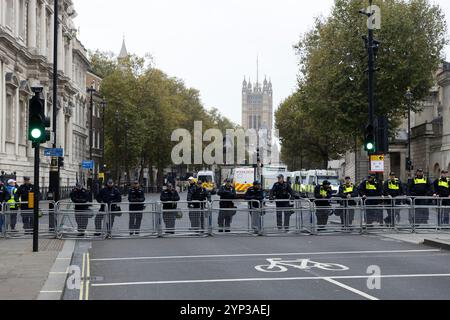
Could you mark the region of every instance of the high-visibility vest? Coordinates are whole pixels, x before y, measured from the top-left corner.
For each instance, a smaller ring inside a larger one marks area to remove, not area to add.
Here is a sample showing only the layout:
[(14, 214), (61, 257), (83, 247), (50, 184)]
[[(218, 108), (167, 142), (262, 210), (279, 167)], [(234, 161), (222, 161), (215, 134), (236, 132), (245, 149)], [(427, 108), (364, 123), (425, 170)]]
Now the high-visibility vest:
[(427, 184), (427, 180), (424, 178), (418, 179), (420, 178), (415, 178), (414, 180), (414, 184)]
[(328, 196), (328, 192), (322, 188), (320, 190), (320, 194), (321, 196), (326, 198)]
[(444, 182), (441, 178), (439, 181), (439, 185), (437, 186), (442, 187), (449, 189), (450, 189), (449, 181), (447, 178)]
[(15, 209), (16, 208), (16, 204), (15, 195), (17, 192), (17, 188), (14, 188), (10, 190), (12, 191), (10, 197), (10, 199), (6, 202), (9, 204), (9, 208), (11, 209)]
[(366, 184), (366, 190), (377, 190), (377, 185), (374, 185), (370, 183), (367, 181)]
[(400, 185), (399, 184), (398, 179), (397, 179), (393, 181), (391, 180), (389, 181), (388, 188), (391, 190), (398, 190), (400, 189)]
[(354, 186), (352, 183), (350, 186), (344, 185), (343, 188), (343, 193), (346, 194), (353, 193), (354, 191)]

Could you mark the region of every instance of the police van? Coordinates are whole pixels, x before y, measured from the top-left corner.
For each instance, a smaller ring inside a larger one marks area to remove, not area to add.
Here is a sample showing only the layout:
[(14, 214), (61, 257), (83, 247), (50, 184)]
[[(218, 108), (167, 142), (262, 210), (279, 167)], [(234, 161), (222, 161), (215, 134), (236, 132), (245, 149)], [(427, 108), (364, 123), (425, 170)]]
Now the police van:
[(234, 168), (230, 176), (229, 176), (236, 191), (237, 198), (244, 198), (246, 193), (249, 188), (253, 186), (253, 183), (255, 179), (255, 169), (247, 167), (243, 167), (239, 168)]
[(308, 197), (314, 198), (314, 191), (316, 186), (322, 184), (326, 180), (331, 183), (332, 190), (332, 194), (335, 195), (338, 193), (339, 189), (341, 183), (340, 182), (339, 177), (337, 172), (332, 170), (311, 170), (307, 171), (306, 178), (306, 184), (305, 191)]
[(217, 190), (215, 180), (215, 175), (213, 171), (199, 171), (197, 175), (197, 180), (202, 182), (202, 186), (212, 194), (216, 194)]
[(287, 166), (264, 166), (262, 172), (262, 184), (263, 190), (268, 191), (270, 191), (274, 185), (274, 184), (278, 182), (278, 175), (283, 174), (285, 178), (286, 181), (288, 177), (288, 173)]
[(300, 193), (304, 193), (306, 192), (307, 180), (307, 171), (303, 170), (304, 171), (297, 171), (292, 173), (292, 189), (296, 192)]

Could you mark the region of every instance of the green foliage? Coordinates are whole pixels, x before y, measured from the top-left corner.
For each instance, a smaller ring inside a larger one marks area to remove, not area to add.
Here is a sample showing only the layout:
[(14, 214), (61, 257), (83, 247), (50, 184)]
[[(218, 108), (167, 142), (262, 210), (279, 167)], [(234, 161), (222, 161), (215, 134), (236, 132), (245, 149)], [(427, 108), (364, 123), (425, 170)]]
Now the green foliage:
[[(364, 0), (336, 0), (330, 16), (325, 19), (317, 19), (313, 28), (303, 36), (295, 48), (300, 60), (299, 87), (298, 92), (283, 103), (277, 113), (277, 126), (284, 142), (283, 149), (283, 157), (290, 158), (301, 150), (307, 150), (312, 162), (319, 156), (325, 165), (327, 158), (332, 159), (355, 145), (355, 139), (361, 142), (368, 117), (367, 88), (367, 53), (362, 36), (367, 34), (366, 18), (357, 12), (369, 4)], [(426, 98), (434, 82), (433, 71), (438, 69), (443, 48), (447, 42), (445, 18), (439, 6), (430, 4), (428, 0), (413, 0), (409, 1), (395, 0), (375, 0), (374, 4), (381, 8), (382, 21), (381, 29), (374, 32), (375, 38), (382, 43), (377, 55), (377, 65), (380, 69), (376, 74), (376, 115), (387, 115), (394, 131), (406, 114), (407, 106), (406, 91), (410, 86), (416, 102)], [(416, 103), (414, 109), (419, 110), (420, 104)], [(288, 112), (296, 112), (294, 118)], [(297, 122), (289, 121), (289, 116)], [(300, 133), (301, 138), (292, 132)]]

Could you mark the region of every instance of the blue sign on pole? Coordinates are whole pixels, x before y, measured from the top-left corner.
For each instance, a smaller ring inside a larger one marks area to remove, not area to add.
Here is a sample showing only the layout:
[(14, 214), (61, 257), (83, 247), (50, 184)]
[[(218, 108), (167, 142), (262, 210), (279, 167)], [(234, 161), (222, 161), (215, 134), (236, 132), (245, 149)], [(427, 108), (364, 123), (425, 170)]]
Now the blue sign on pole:
[(45, 148), (44, 151), (44, 155), (47, 157), (64, 157), (64, 150), (61, 148), (53, 148), (55, 149), (49, 148)]
[(93, 170), (94, 168), (94, 161), (87, 161), (85, 159), (82, 163), (82, 168), (85, 169), (89, 169)]

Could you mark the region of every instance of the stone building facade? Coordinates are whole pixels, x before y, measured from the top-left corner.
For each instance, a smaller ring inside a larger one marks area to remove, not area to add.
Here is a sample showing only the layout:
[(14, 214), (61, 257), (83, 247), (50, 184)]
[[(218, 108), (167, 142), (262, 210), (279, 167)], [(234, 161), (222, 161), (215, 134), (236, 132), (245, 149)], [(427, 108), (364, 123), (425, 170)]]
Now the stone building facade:
[(242, 85), (242, 126), (245, 130), (252, 129), (257, 130), (262, 129), (272, 130), (273, 126), (273, 90), (271, 81), (264, 80), (262, 86), (258, 81), (252, 85), (251, 81), (247, 82), (245, 78)]
[[(31, 87), (39, 86), (43, 87), (43, 96), (46, 102), (46, 114), (51, 118), (54, 105), (52, 100), (53, 90), (53, 58), (54, 25), (53, 0), (0, 0), (0, 170), (7, 172), (16, 172), (20, 184), (24, 175), (33, 176), (34, 153), (27, 136), (28, 116), (28, 101), (32, 94)], [(58, 43), (58, 72), (59, 76), (57, 114), (57, 146), (65, 149), (65, 166), (61, 170), (61, 186), (72, 185), (78, 180), (83, 180), (84, 173), (80, 166), (81, 160), (86, 159), (88, 144), (87, 108), (86, 77), (89, 66), (86, 50), (77, 38), (73, 19), (76, 15), (72, 0), (60, 1)], [(48, 186), (49, 178), (49, 159), (41, 155), (41, 166), (42, 186)], [(41, 147), (51, 147), (49, 142)]]

